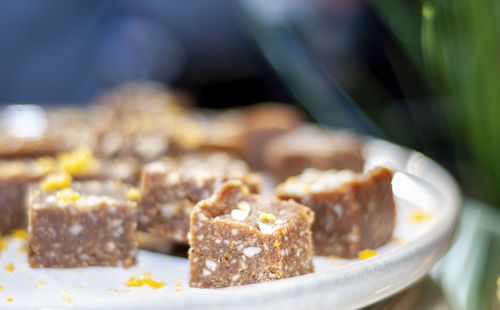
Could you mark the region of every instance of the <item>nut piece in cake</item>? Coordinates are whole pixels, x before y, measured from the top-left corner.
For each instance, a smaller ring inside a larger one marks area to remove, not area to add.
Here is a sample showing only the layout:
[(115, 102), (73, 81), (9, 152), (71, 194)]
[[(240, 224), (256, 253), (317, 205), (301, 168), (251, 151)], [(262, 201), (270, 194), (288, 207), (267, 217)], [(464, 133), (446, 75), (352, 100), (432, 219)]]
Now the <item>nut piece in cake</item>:
[(322, 170), (334, 169), (338, 170), (342, 170), (346, 169), (360, 172), (363, 170), (364, 162), (361, 146), (363, 144), (355, 137), (346, 133), (336, 132), (329, 132), (317, 126), (311, 125), (305, 125), (279, 136), (271, 140), (266, 146), (264, 152), (264, 158), (266, 166), (278, 180), (285, 180), (287, 177), (300, 174), (305, 168), (314, 168)]
[(220, 153), (192, 154), (179, 158), (169, 158), (148, 164), (143, 168), (140, 182), (141, 196), (139, 203), (139, 228), (144, 231), (165, 236), (175, 241), (187, 244), (189, 228), (190, 215), (193, 207), (197, 202), (210, 196), (224, 182), (230, 180), (240, 180), (251, 188), (251, 192), (258, 192), (261, 180), (260, 176), (250, 171), (245, 163), (226, 154)]
[(189, 261), (191, 273), (190, 286), (204, 288), (216, 288), (263, 282), (301, 275), (313, 272), (313, 250), (310, 226), (313, 221), (314, 215), (310, 209), (291, 200), (286, 201), (271, 197), (265, 197), (250, 193), (247, 187), (240, 182), (227, 182), (211, 197), (198, 203), (193, 210), (191, 217)]
[(121, 266), (128, 267), (133, 264), (136, 250), (135, 234), (137, 223), (137, 203), (126, 198), (126, 193), (131, 187), (111, 181), (89, 181), (85, 182), (75, 182), (70, 186), (50, 191), (46, 191), (38, 186), (32, 185), (29, 191), (28, 203), (29, 211), (28, 241), (29, 245), (29, 263), (31, 267), (42, 268), (68, 268), (92, 266)]
[(27, 188), (30, 183), (39, 181), (49, 173), (53, 171), (55, 166), (55, 162), (52, 158), (46, 157), (26, 160), (6, 160), (0, 161), (0, 236), (9, 233), (11, 230), (25, 226), (26, 222), (25, 196)]
[(337, 171), (333, 170), (321, 171), (314, 169), (307, 169), (300, 175), (296, 177), (290, 177), (276, 188), (276, 196), (282, 199), (292, 199), (309, 207), (315, 212), (315, 221), (312, 227), (315, 253), (319, 255), (333, 255), (346, 258), (352, 258), (357, 257), (358, 252), (367, 248), (376, 248), (388, 242), (391, 238), (395, 222), (395, 206), (391, 184), (393, 172), (387, 168), (378, 167), (364, 174), (360, 174), (347, 170)]

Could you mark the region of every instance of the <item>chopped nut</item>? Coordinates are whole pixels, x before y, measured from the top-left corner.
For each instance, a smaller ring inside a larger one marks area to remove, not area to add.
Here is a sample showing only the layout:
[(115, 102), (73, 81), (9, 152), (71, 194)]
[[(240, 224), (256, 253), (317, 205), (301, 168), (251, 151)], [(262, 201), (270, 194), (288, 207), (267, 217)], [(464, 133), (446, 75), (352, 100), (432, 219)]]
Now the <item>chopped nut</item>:
[(262, 251), (262, 248), (258, 247), (248, 247), (244, 249), (243, 252), (244, 255), (251, 258), (252, 257), (258, 254)]
[(358, 254), (359, 258), (363, 260), (374, 256), (377, 255), (377, 251), (376, 250), (366, 249), (364, 250), (359, 252)]
[(53, 174), (46, 177), (41, 183), (41, 188), (46, 191), (61, 189), (68, 187), (71, 185), (72, 181), (71, 175), (67, 173), (63, 172), (64, 173)]
[(133, 200), (137, 200), (139, 199), (141, 195), (140, 191), (136, 188), (129, 188), (131, 189), (127, 190), (126, 195), (127, 198)]
[(263, 221), (272, 221), (272, 222), (276, 221), (276, 217), (272, 214), (271, 213), (263, 212), (259, 211), (259, 218)]
[(273, 232), (274, 230), (272, 226), (264, 223), (259, 222), (258, 225), (260, 231), (265, 234), (269, 234)]
[(231, 217), (236, 220), (244, 220), (248, 217), (249, 213), (250, 212), (238, 209), (233, 209), (231, 212)]
[(249, 212), (251, 208), (250, 209), (250, 205), (249, 203), (245, 201), (242, 201), (237, 204), (237, 208), (241, 210), (247, 211)]
[(65, 203), (69, 203), (78, 201), (80, 198), (80, 196), (78, 192), (76, 192), (70, 188), (66, 188), (56, 193), (56, 198), (61, 201)]

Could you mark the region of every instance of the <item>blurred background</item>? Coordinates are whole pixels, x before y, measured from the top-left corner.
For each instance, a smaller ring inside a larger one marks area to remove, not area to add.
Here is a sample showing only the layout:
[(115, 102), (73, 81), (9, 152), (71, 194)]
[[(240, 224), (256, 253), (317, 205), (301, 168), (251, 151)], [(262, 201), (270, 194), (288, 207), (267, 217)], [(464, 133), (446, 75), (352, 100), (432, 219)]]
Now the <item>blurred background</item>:
[[(418, 150), (438, 161), (457, 177), (467, 198), (457, 239), (470, 237), (470, 243), (457, 242), (448, 256), (435, 268), (429, 281), (442, 291), (437, 298), (445, 301), (442, 309), (498, 309), (496, 278), (500, 273), (500, 224), (498, 208), (500, 199), (500, 86), (500, 2), (496, 0), (424, 0), (420, 1), (374, 0), (369, 2), (357, 0), (281, 0), (199, 1), (117, 1), (113, 0), (65, 1), (56, 0), (26, 1), (2, 0), (0, 5), (0, 102), (6, 104), (19, 103), (70, 104), (85, 106), (103, 92), (128, 81), (155, 80), (185, 91), (202, 107), (219, 108), (245, 105), (265, 101), (285, 102), (299, 106), (312, 120), (329, 126), (352, 129), (360, 133), (380, 137)], [(454, 276), (465, 268), (474, 271), (462, 274), (461, 282)]]

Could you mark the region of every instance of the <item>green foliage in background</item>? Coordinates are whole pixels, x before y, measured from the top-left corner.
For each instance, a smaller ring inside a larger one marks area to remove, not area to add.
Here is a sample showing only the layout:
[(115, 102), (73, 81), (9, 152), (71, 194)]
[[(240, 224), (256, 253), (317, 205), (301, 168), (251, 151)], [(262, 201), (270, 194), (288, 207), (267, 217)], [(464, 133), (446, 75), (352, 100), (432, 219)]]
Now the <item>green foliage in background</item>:
[[(396, 0), (383, 1), (375, 0), (373, 4), (415, 64), (422, 69), (422, 73), (427, 77), (438, 96), (442, 99), (442, 108), (451, 126), (457, 153), (457, 165), (459, 169), (461, 182), (465, 187), (466, 192), (496, 205), (500, 207), (500, 0), (425, 0), (421, 3)], [(420, 29), (420, 40), (416, 42), (412, 41), (416, 28)], [(405, 18), (394, 18), (401, 13)]]
[(424, 62), (435, 87), (445, 95), (445, 107), (455, 130), (457, 146), (474, 160), (474, 168), (464, 169), (464, 180), (468, 186), (474, 186), (484, 194), (484, 198), (500, 206), (500, 34), (500, 1), (496, 0), (426, 0), (422, 8), (422, 43)]

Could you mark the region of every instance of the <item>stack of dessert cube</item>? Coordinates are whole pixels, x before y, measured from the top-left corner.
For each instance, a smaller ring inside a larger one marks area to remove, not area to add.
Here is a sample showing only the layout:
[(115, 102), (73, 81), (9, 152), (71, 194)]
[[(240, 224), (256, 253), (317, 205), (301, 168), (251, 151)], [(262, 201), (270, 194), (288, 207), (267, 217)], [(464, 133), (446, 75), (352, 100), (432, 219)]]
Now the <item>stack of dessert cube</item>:
[(23, 120), (23, 113), (30, 113), (33, 123), (25, 123), (22, 131), (12, 129), (12, 121), (0, 123), (0, 235), (25, 226), (28, 231), (28, 262), (32, 268), (66, 268), (96, 266), (134, 266), (137, 248), (149, 248), (148, 241), (155, 240), (164, 244), (175, 243), (189, 246), (190, 286), (202, 288), (219, 288), (287, 278), (314, 272), (313, 255), (355, 258), (361, 250), (378, 248), (390, 240), (395, 223), (395, 208), (391, 184), (393, 171), (380, 167), (364, 172), (363, 141), (352, 134), (328, 130), (306, 122), (298, 110), (286, 104), (267, 103), (221, 111), (213, 111), (196, 108), (187, 96), (151, 83), (125, 85), (106, 93), (87, 108), (46, 108), (25, 106), (11, 109), (8, 114)]

